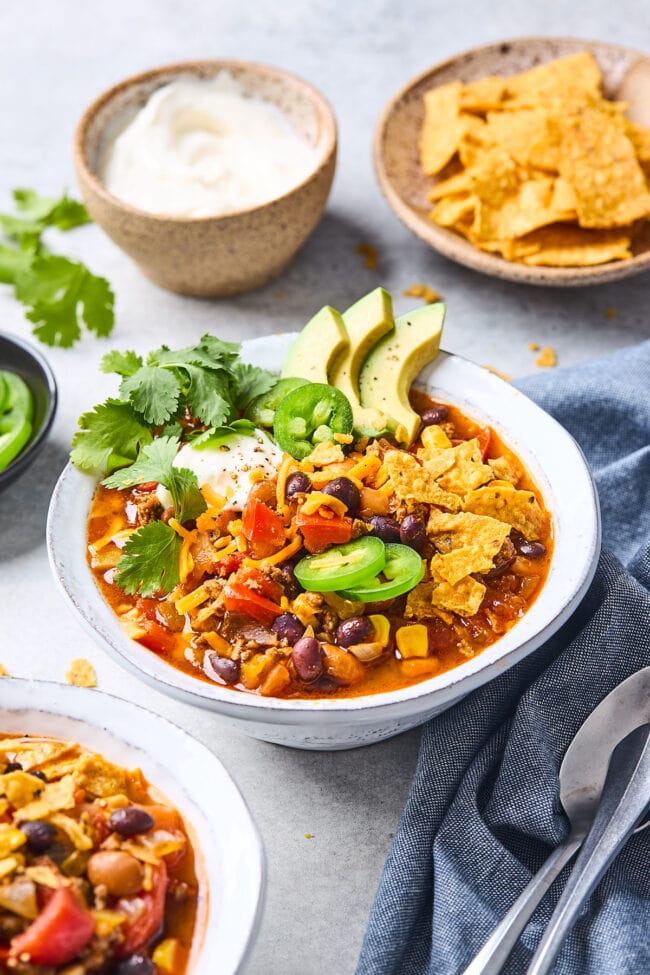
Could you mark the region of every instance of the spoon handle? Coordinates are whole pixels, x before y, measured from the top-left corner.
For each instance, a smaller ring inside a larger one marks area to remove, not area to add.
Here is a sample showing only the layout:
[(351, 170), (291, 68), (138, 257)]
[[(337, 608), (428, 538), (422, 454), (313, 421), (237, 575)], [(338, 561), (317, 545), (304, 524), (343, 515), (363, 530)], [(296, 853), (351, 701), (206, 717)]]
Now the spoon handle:
[(584, 833), (570, 835), (566, 841), (555, 849), (529, 883), (492, 933), (487, 941), (462, 975), (498, 975), (517, 941), (537, 907), (565, 865), (576, 853), (584, 839)]
[(526, 975), (546, 975), (553, 965), (565, 937), (573, 925), (582, 906), (643, 815), (650, 802), (650, 723), (636, 729), (619, 743), (612, 755), (598, 811), (570, 877), (532, 960)]

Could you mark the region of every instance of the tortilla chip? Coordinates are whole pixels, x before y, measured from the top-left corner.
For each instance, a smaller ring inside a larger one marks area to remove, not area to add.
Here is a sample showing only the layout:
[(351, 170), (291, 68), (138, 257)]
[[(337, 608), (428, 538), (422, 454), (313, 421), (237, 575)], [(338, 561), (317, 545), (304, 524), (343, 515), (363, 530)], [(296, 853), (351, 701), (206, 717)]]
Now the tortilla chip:
[(500, 76), (490, 75), (465, 85), (462, 90), (460, 98), (460, 103), (463, 110), (483, 113), (500, 106), (506, 93), (506, 79)]
[(94, 845), (93, 837), (87, 833), (82, 823), (62, 813), (54, 813), (49, 816), (49, 821), (64, 833), (71, 841), (76, 849), (84, 851), (92, 849)]
[(493, 555), (489, 555), (478, 546), (468, 545), (453, 550), (445, 554), (437, 554), (432, 557), (430, 566), (433, 579), (448, 581), (452, 586), (465, 577), (474, 573), (486, 572), (494, 567)]
[(506, 523), (519, 531), (529, 540), (538, 540), (547, 528), (548, 517), (541, 507), (532, 491), (516, 489), (513, 485), (503, 481), (495, 485), (488, 485), (469, 494), (466, 498), (463, 506), (465, 511), (491, 517)]
[(8, 789), (7, 796), (12, 804), (18, 811), (15, 816), (21, 820), (31, 821), (48, 818), (53, 812), (73, 808), (75, 804), (76, 785), (72, 775), (68, 775), (55, 782), (41, 783), (42, 789), (39, 796), (33, 796), (32, 800), (26, 803), (24, 802), (25, 792), (17, 790), (15, 797)]
[[(517, 252), (517, 257), (527, 264), (534, 266), (592, 266), (616, 260), (623, 260), (632, 256), (630, 234), (625, 229), (617, 230), (588, 230), (575, 226), (559, 225), (541, 228), (528, 236), (520, 242), (522, 246)], [(530, 249), (528, 253), (524, 252), (527, 245)]]
[(495, 479), (504, 480), (509, 482), (516, 486), (521, 476), (521, 470), (519, 466), (512, 457), (501, 456), (487, 461), (493, 472)]
[(541, 227), (575, 216), (575, 211), (559, 210), (555, 209), (555, 181), (549, 176), (522, 182), (517, 190), (506, 198), (496, 207), (482, 201), (477, 208), (472, 233), (476, 238), (499, 241), (522, 237)]
[(477, 438), (473, 438), (447, 450), (439, 450), (435, 456), (425, 462), (425, 467), (429, 469), (438, 464), (438, 455), (453, 455), (453, 466), (444, 473), (438, 477), (438, 484), (446, 491), (450, 491), (456, 494), (464, 495), (469, 491), (476, 488), (492, 479), (493, 475), (490, 467), (482, 462), (481, 450)]
[(405, 451), (388, 451), (384, 458), (384, 464), (389, 474), (389, 478), (394, 492), (399, 499), (409, 503), (423, 502), (442, 506), (457, 511), (461, 503), (455, 494), (450, 494), (443, 490), (436, 481), (436, 475), (423, 466), (419, 464), (416, 458)]
[(475, 549), (487, 558), (493, 559), (500, 550), (510, 531), (510, 525), (504, 521), (487, 515), (477, 515), (471, 512), (447, 513), (433, 508), (430, 513), (427, 530), (437, 549), (441, 554), (468, 547)]
[(470, 171), (465, 170), (446, 179), (438, 181), (429, 194), (429, 198), (433, 203), (444, 197), (453, 196), (470, 192), (473, 187), (473, 178)]
[(459, 81), (454, 81), (426, 92), (424, 96), (425, 112), (420, 138), (419, 150), (422, 169), (426, 175), (437, 175), (456, 153), (459, 142), (465, 130), (464, 124), (460, 117), (460, 94), (463, 87)]
[(490, 112), (487, 117), (487, 128), (486, 137), (496, 144), (504, 148), (516, 163), (525, 167), (531, 166), (543, 169), (557, 170), (559, 162), (560, 131), (543, 108), (528, 108), (507, 112)]
[(475, 210), (477, 203), (477, 198), (473, 195), (462, 194), (457, 196), (447, 197), (439, 201), (430, 214), (432, 220), (442, 227), (454, 227), (467, 216), (473, 222)]
[(9, 823), (0, 823), (0, 859), (4, 859), (24, 845), (26, 841), (26, 836), (21, 830)]
[(85, 754), (80, 757), (74, 773), (74, 778), (78, 787), (83, 788), (93, 797), (108, 797), (117, 793), (123, 793), (128, 794), (129, 778), (128, 773), (123, 769), (109, 762), (101, 756), (96, 754)]
[(564, 125), (559, 168), (560, 175), (570, 183), (576, 195), (576, 207), (580, 226), (591, 228), (609, 228), (625, 226), (650, 214), (650, 198), (643, 170), (636, 157), (633, 145), (625, 133), (622, 117), (617, 121), (609, 111), (590, 107), (573, 116)]
[(494, 146), (485, 151), (470, 172), (472, 176), (474, 192), (482, 202), (493, 207), (498, 207), (517, 190), (520, 180), (516, 164), (510, 156), (502, 147)]
[(419, 583), (415, 588), (408, 593), (404, 614), (405, 618), (414, 618), (419, 619), (431, 617), (433, 615), (432, 600), (432, 594), (434, 586), (434, 582), (428, 581)]
[(437, 424), (433, 424), (424, 428), (421, 435), (422, 448), (418, 451), (418, 457), (422, 460), (428, 459), (429, 451), (435, 451), (442, 448), (452, 448), (451, 441), (441, 426)]
[(454, 612), (463, 617), (470, 617), (475, 615), (479, 609), (486, 592), (486, 587), (469, 576), (468, 576), (453, 585), (443, 580), (436, 583), (432, 592), (432, 605), (440, 609)]
[(582, 51), (575, 54), (541, 64), (525, 72), (507, 78), (506, 102), (512, 106), (529, 107), (543, 106), (557, 102), (565, 104), (569, 101), (577, 103), (598, 99), (601, 94), (602, 79), (600, 70), (594, 56), (588, 51)]
[(45, 766), (78, 749), (75, 744), (62, 742), (26, 738), (22, 739), (11, 738), (0, 741), (0, 754), (11, 754), (17, 756), (24, 771), (28, 772), (34, 769), (41, 769)]

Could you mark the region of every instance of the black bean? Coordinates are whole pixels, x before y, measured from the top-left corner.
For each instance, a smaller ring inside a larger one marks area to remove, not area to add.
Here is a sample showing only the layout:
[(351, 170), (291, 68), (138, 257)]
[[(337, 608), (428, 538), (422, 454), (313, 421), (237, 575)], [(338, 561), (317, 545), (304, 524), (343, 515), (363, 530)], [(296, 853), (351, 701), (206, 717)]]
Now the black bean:
[(282, 566), (281, 570), (282, 576), (282, 582), (286, 596), (290, 599), (295, 599), (300, 593), (304, 591), (297, 579), (294, 572), (295, 562), (285, 562)]
[(424, 520), (415, 514), (407, 514), (400, 525), (400, 539), (401, 543), (409, 546), (418, 552), (421, 552), (427, 542), (426, 528)]
[(365, 617), (351, 617), (339, 623), (336, 635), (337, 643), (341, 646), (345, 647), (366, 642), (372, 639), (374, 633), (374, 629), (370, 620)]
[(342, 476), (334, 479), (326, 484), (322, 492), (327, 495), (335, 498), (343, 502), (348, 510), (350, 516), (355, 517), (359, 509), (361, 497), (358, 489), (354, 483), (347, 477)]
[(328, 674), (325, 674), (309, 685), (309, 690), (320, 693), (329, 693), (335, 690), (340, 686), (336, 680)]
[(391, 517), (379, 515), (374, 515), (368, 520), (371, 527), (371, 534), (379, 538), (386, 543), (400, 542), (400, 527), (397, 521)]
[(117, 966), (112, 969), (112, 975), (155, 975), (156, 971), (156, 967), (152, 960), (144, 955), (136, 954), (119, 962)]
[(108, 819), (108, 826), (111, 831), (115, 832), (124, 837), (128, 837), (149, 831), (154, 827), (154, 819), (145, 809), (133, 806), (118, 809), (112, 812)]
[(435, 406), (425, 411), (421, 416), (421, 420), (422, 426), (437, 425), (448, 420), (448, 409), (444, 406)]
[(286, 640), (291, 645), (295, 644), (303, 636), (305, 629), (304, 624), (292, 613), (287, 612), (279, 615), (274, 621), (271, 627), (272, 631), (282, 640)]
[(323, 663), (321, 650), (319, 642), (314, 637), (302, 637), (294, 646), (291, 654), (291, 658), (297, 675), (302, 681), (309, 683), (319, 678), (323, 672)]
[(523, 540), (517, 547), (519, 554), (523, 556), (534, 560), (542, 558), (546, 553), (546, 547), (540, 542)]
[(7, 774), (16, 771), (22, 770), (22, 766), (20, 762), (9, 762), (5, 767), (3, 774)]
[(27, 847), (34, 853), (41, 854), (48, 850), (54, 841), (56, 834), (56, 828), (51, 824), (44, 821), (34, 820), (36, 821), (24, 822), (19, 825), (19, 829), (24, 833), (27, 838)]
[(504, 560), (482, 576), (483, 579), (487, 581), (491, 581), (496, 579), (505, 574), (515, 561), (515, 555), (509, 558)]
[(210, 652), (207, 654), (208, 676), (212, 676), (211, 670), (227, 684), (234, 684), (239, 680), (240, 670), (240, 662), (229, 658), (220, 656), (215, 652)]
[(285, 489), (285, 497), (290, 498), (299, 493), (308, 493), (311, 489), (311, 481), (308, 475), (302, 472), (293, 472), (287, 479)]
[(29, 772), (30, 775), (37, 778), (42, 781), (47, 782), (47, 778), (45, 774), (41, 771), (40, 770), (37, 770)]

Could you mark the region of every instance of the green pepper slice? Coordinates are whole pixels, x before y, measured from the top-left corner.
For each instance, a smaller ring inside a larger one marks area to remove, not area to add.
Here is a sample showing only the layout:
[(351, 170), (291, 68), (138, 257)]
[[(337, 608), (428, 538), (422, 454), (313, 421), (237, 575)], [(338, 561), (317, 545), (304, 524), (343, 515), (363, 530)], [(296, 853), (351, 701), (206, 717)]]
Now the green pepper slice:
[(295, 459), (302, 460), (310, 454), (320, 442), (334, 441), (336, 434), (351, 434), (353, 427), (353, 414), (351, 405), (345, 396), (337, 389), (326, 384), (309, 383), (290, 392), (280, 401), (275, 414), (273, 429), (278, 445)]
[(0, 377), (5, 389), (2, 408), (0, 412), (0, 470), (4, 470), (21, 452), (29, 440), (32, 432), (31, 420), (33, 415), (34, 401), (31, 391), (25, 382), (18, 376), (12, 372), (2, 371)]
[(333, 546), (324, 552), (303, 558), (295, 567), (294, 574), (304, 589), (316, 592), (332, 592), (347, 586), (353, 586), (377, 575), (385, 567), (385, 545), (380, 539), (373, 536), (366, 536), (347, 543)]
[(281, 378), (271, 390), (255, 398), (246, 409), (245, 416), (253, 422), (256, 427), (271, 430), (273, 426), (276, 411), (280, 402), (289, 392), (308, 384), (308, 380), (295, 377)]
[(380, 602), (391, 599), (411, 590), (422, 580), (424, 573), (424, 561), (416, 551), (409, 547), (398, 543), (386, 543), (385, 548), (386, 561), (382, 571), (385, 581), (376, 576), (344, 590), (337, 590), (339, 595), (347, 599), (363, 602)]

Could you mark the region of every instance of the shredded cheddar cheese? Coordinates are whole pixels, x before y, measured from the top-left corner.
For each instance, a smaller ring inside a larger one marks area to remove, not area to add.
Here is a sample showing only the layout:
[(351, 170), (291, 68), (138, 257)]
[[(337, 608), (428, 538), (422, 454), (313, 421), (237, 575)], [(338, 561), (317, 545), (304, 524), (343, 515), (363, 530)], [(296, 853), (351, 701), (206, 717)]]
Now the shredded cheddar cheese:
[(176, 601), (176, 609), (179, 614), (182, 615), (191, 610), (196, 608), (209, 598), (209, 592), (205, 586), (201, 585), (190, 593)]
[(265, 558), (260, 560), (256, 560), (248, 558), (244, 560), (244, 565), (248, 567), (254, 567), (261, 568), (274, 566), (290, 558), (300, 550), (302, 546), (302, 538), (296, 537), (290, 543), (274, 554)]
[(281, 463), (278, 473), (276, 492), (277, 507), (282, 509), (286, 500), (286, 483), (291, 469), (295, 462), (288, 454), (285, 454)]

